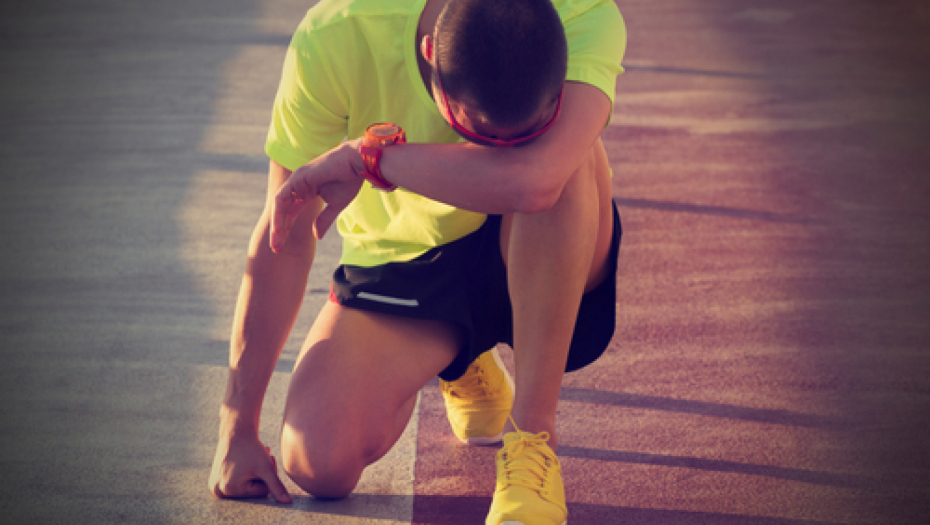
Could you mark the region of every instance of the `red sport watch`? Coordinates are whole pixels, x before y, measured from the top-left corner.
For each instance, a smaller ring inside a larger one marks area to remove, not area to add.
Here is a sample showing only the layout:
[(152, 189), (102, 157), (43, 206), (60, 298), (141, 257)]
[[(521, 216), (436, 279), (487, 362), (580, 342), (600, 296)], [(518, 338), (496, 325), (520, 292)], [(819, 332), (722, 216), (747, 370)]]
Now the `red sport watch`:
[(401, 144), (406, 142), (406, 137), (402, 128), (396, 124), (388, 123), (380, 123), (371, 125), (367, 128), (363, 139), (359, 147), (359, 151), (363, 158), (366, 171), (360, 174), (366, 179), (377, 189), (389, 192), (394, 190), (398, 187), (386, 180), (380, 171), (380, 159), (385, 147), (395, 144)]

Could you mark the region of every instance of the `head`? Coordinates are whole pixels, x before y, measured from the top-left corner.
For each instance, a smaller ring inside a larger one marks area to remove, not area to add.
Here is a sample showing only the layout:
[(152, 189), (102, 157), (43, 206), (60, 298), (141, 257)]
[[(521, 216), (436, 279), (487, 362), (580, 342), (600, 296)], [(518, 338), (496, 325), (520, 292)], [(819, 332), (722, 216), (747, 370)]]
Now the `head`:
[[(466, 139), (491, 145), (508, 145), (511, 140), (536, 134), (557, 118), (567, 67), (567, 43), (559, 16), (549, 0), (450, 0), (440, 15), (433, 35), (423, 39), (422, 53), (433, 69), (432, 83), (434, 97), (444, 116)], [(497, 139), (497, 143), (484, 141), (478, 137)]]

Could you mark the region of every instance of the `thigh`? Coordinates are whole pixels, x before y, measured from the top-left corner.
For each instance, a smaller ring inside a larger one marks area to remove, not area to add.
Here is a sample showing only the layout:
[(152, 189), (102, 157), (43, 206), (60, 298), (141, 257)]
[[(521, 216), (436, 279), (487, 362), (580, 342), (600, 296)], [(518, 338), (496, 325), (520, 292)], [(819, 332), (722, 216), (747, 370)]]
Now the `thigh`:
[(375, 461), (388, 451), (404, 430), (417, 392), (453, 360), (459, 349), (459, 337), (452, 325), (443, 322), (412, 319), (358, 310), (327, 302), (313, 326), (296, 363), (286, 401), (284, 423), (290, 435), (299, 435), (308, 454), (340, 452), (348, 457), (357, 456), (366, 464)]

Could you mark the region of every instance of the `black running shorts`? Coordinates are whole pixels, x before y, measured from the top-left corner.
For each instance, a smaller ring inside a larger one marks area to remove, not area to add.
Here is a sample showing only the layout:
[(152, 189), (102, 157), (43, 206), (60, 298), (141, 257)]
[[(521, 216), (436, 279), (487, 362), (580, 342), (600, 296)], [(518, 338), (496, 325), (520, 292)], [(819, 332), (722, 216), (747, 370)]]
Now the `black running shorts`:
[[(501, 253), (499, 240), (501, 217), (491, 215), (479, 229), (465, 237), (436, 248), (409, 262), (391, 263), (371, 268), (343, 265), (335, 270), (331, 298), (343, 306), (412, 318), (447, 321), (459, 326), (464, 337), (464, 346), (451, 364), (440, 373), (440, 378), (449, 381), (459, 378), (475, 358), (499, 343), (513, 344), (512, 314), (507, 282), (507, 272)], [(566, 368), (567, 373), (588, 365), (602, 355), (614, 334), (616, 309), (616, 275), (618, 252), (622, 233), (619, 215), (615, 204), (613, 208), (614, 228), (608, 260), (608, 279), (584, 296), (579, 310)]]

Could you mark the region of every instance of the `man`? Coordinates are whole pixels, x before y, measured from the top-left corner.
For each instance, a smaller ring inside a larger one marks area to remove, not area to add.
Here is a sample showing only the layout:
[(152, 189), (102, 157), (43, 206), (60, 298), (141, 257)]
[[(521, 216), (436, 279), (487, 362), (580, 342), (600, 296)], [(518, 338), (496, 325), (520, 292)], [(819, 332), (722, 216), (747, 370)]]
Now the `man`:
[[(296, 32), (287, 56), (266, 149), (271, 159), (266, 207), (254, 233), (233, 326), (228, 387), (221, 413), (220, 439), (209, 486), (218, 497), (272, 496), (279, 502), (291, 501), (257, 432), (261, 403), (272, 371), (302, 300), (316, 242), (337, 218), (344, 249), (330, 299), (313, 326), (295, 366), (285, 408), (282, 444), (283, 468), (300, 487), (317, 497), (343, 497), (353, 490), (364, 468), (384, 455), (398, 439), (411, 415), (419, 389), (439, 374), (453, 432), (466, 443), (495, 443), (511, 424), (497, 459), (498, 481), (487, 524), (562, 525), (567, 515), (556, 449), (555, 414), (562, 374), (589, 364), (603, 352), (613, 332), (616, 259), (620, 230), (611, 198), (609, 165), (598, 135), (610, 118), (614, 84), (625, 45), (624, 27), (613, 1), (485, 0), (333, 0), (314, 6)], [(516, 379), (514, 387), (492, 348), (499, 341), (514, 348)], [(394, 126), (366, 128), (384, 121)]]

